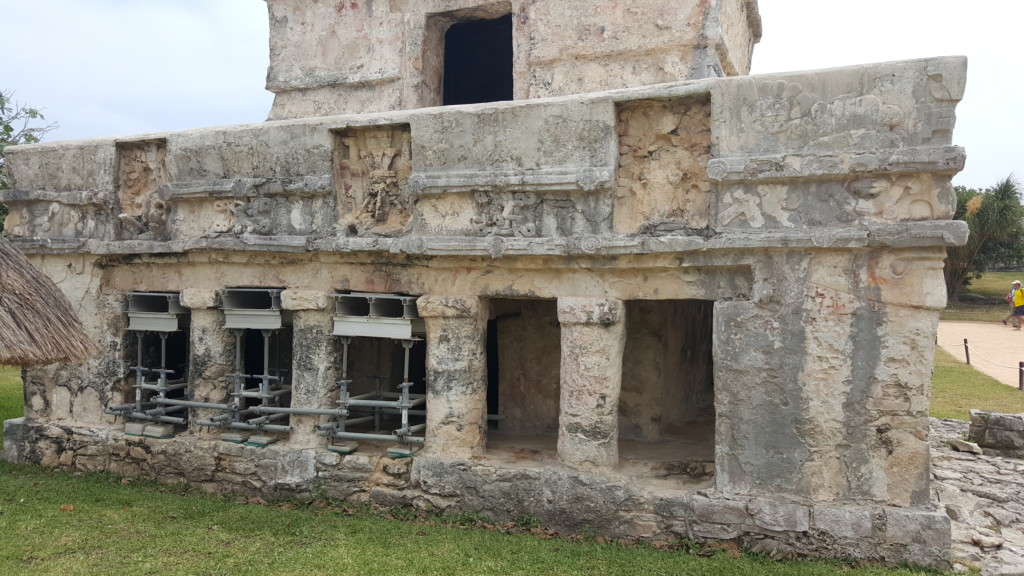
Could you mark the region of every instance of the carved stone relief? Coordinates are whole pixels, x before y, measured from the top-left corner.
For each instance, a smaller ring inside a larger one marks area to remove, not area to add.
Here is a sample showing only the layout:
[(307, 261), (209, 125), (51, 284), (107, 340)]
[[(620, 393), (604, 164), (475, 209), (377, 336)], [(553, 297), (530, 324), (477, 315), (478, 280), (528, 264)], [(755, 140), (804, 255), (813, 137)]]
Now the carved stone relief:
[(121, 143), (117, 144), (117, 155), (118, 169), (117, 192), (120, 203), (121, 211), (118, 217), (122, 225), (122, 233), (129, 237), (135, 237), (147, 239), (166, 239), (168, 232), (167, 222), (170, 216), (170, 205), (165, 198), (160, 198), (158, 194), (160, 187), (170, 182), (166, 162), (166, 140), (143, 142)]
[(275, 199), (266, 197), (257, 197), (248, 199), (224, 198), (215, 200), (212, 205), (212, 219), (204, 236), (211, 237), (230, 234), (237, 235), (273, 236), (279, 233), (276, 215), (280, 203)]
[(411, 212), (407, 183), (412, 170), (410, 126), (404, 125), (396, 127), (353, 128), (337, 132), (335, 138), (334, 164), (336, 189), (338, 194), (339, 228), (349, 235), (369, 234), (392, 235), (402, 232), (410, 222)]
[(109, 194), (101, 191), (88, 191), (62, 194), (53, 194), (46, 200), (29, 202), (0, 199), (7, 203), (10, 211), (5, 222), (6, 233), (13, 237), (60, 238), (102, 238), (107, 230), (105, 213), (112, 200)]
[(775, 135), (786, 133), (788, 139), (805, 142), (800, 149), (807, 151), (831, 152), (841, 149), (873, 149), (898, 148), (911, 120), (907, 112), (895, 105), (887, 104), (881, 97), (871, 94), (858, 96), (843, 94), (826, 101), (807, 90), (799, 83), (782, 80), (772, 81), (760, 81), (756, 88), (757, 98), (742, 110), (743, 124), (765, 133)]
[(277, 226), (275, 220), (275, 214), (278, 208), (278, 202), (274, 199), (266, 197), (249, 198), (247, 202), (236, 201), (234, 213), (235, 218), (232, 230), (233, 234), (246, 234), (270, 236), (277, 234)]
[(475, 206), (475, 214), (471, 220), (471, 234), (481, 236), (508, 237), (570, 237), (608, 233), (613, 205), (609, 193), (593, 194), (541, 194), (529, 192), (477, 192), (473, 195)]
[(480, 236), (500, 236), (533, 237), (537, 234), (535, 207), (538, 202), (537, 194), (526, 192), (478, 192), (473, 195), (477, 205), (477, 215), (471, 220)]
[(955, 208), (955, 198), (948, 184), (937, 183), (933, 177), (927, 176), (905, 175), (901, 176), (884, 176), (857, 178), (848, 182), (846, 188), (855, 199), (854, 211), (860, 216), (867, 216), (889, 221), (945, 219), (951, 217)]
[(723, 186), (717, 202), (717, 226), (730, 228), (771, 229), (826, 226), (856, 222), (877, 223), (947, 219), (952, 216), (955, 205), (955, 198), (946, 176), (919, 175), (883, 175), (858, 177), (846, 181), (834, 180), (812, 182), (797, 186), (787, 183), (757, 184), (738, 184)]
[(707, 177), (707, 164), (710, 159), (711, 131), (711, 106), (706, 100), (685, 100), (681, 101), (639, 101), (621, 105), (618, 110), (619, 153), (617, 190), (615, 202), (614, 231), (620, 233), (657, 232), (702, 229), (708, 227), (710, 208), (710, 183)]

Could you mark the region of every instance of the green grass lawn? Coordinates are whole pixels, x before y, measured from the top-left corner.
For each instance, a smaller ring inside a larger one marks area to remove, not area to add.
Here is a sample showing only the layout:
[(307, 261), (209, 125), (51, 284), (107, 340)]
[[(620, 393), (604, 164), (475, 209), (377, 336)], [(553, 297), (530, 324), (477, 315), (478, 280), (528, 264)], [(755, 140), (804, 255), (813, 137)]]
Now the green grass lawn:
[(958, 360), (942, 349), (937, 347), (935, 353), (935, 362), (932, 380), (932, 394), (930, 415), (937, 418), (949, 418), (969, 420), (969, 409), (979, 409), (1010, 413), (1024, 412), (1024, 393), (1000, 382), (980, 372)]
[(981, 278), (971, 280), (966, 290), (971, 293), (990, 298), (1002, 299), (1010, 289), (1011, 283), (1015, 280), (1020, 280), (1024, 283), (1024, 273), (1017, 271), (1010, 271), (1006, 272), (987, 272), (983, 274)]
[(115, 573), (125, 575), (296, 575), (361, 574), (378, 576), (507, 574), (601, 575), (605, 574), (684, 575), (923, 575), (926, 571), (816, 562), (778, 562), (744, 553), (734, 548), (658, 550), (647, 544), (626, 545), (601, 541), (593, 537), (561, 538), (543, 534), (504, 533), (501, 529), (459, 525), (453, 521), (426, 515), (397, 521), (366, 510), (357, 511), (327, 503), (244, 503), (143, 481), (127, 481), (102, 474), (76, 474), (2, 463), (0, 467), (0, 530), (8, 536), (0, 539), (0, 574), (72, 576)]
[[(0, 424), (4, 420), (12, 418), (17, 418), (22, 416), (24, 406), (21, 377), (19, 368), (4, 366), (0, 366)], [(2, 445), (3, 434), (0, 426), (0, 445)]]

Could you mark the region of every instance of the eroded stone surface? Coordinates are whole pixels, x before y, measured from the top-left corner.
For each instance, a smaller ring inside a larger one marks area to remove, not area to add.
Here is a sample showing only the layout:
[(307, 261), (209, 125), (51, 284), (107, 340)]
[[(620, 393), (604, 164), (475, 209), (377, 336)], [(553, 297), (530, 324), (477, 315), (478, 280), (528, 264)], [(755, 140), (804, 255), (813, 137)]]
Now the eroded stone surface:
[(968, 422), (956, 420), (938, 420), (932, 419), (933, 480), (932, 499), (948, 516), (952, 523), (954, 559), (965, 565), (981, 568), (981, 573), (987, 575), (1010, 575), (1024, 573), (1024, 533), (1019, 529), (1024, 520), (1024, 460), (954, 451), (948, 443), (961, 439), (967, 435), (970, 427)]
[[(945, 303), (940, 277), (945, 248), (966, 240), (966, 226), (948, 221), (954, 204), (949, 181), (962, 164), (963, 151), (950, 145), (954, 108), (963, 91), (963, 59), (942, 58), (755, 78), (713, 78), (546, 99), (312, 118), (126, 138), (13, 147), (4, 152), (19, 188), (0, 192), (13, 214), (11, 237), (68, 295), (104, 352), (86, 365), (41, 367), (26, 373), (26, 419), (9, 424), (7, 458), (192, 483), (212, 491), (328, 495), (391, 506), (431, 507), (509, 520), (531, 514), (557, 530), (656, 539), (731, 539), (767, 553), (863, 558), (947, 566), (951, 518), (981, 513), (965, 505), (934, 508), (927, 410), (937, 312)], [(298, 38), (295, 55), (322, 41), (316, 58), (271, 70), (278, 87), (282, 115), (328, 113), (372, 93), (386, 109), (419, 101), (430, 85), (397, 88), (408, 69), (333, 69), (340, 56), (375, 59), (407, 48), (389, 37), (376, 56), (363, 51), (364, 36), (331, 36), (332, 18), (352, 17), (355, 30), (373, 34), (423, 6), (376, 2), (376, 8), (302, 3), (322, 34)], [(179, 292), (188, 314), (188, 398), (197, 401), (172, 439), (127, 436), (124, 422), (104, 410), (133, 400), (133, 334), (126, 334), (126, 292)], [(972, 533), (989, 548), (1014, 542), (1015, 500), (991, 485), (964, 481), (973, 471), (935, 469), (971, 502), (981, 502), (1003, 534)], [(653, 21), (652, 38), (580, 46), (628, 71), (621, 80), (650, 79), (658, 48), (633, 69), (634, 48), (672, 36)], [(425, 451), (400, 461), (410, 429), (370, 428), (372, 420), (396, 421), (408, 349), (417, 423)], [(368, 429), (352, 455), (321, 433), (340, 428), (344, 403), (368, 395), (388, 414), (350, 403)], [(558, 77), (549, 87), (537, 73), (528, 95), (587, 87), (595, 68), (581, 60), (576, 78), (551, 60), (522, 62)], [(431, 35), (463, 16), (495, 16), (506, 4), (471, 6), (457, 1), (426, 20)], [(691, 18), (697, 4), (637, 1), (638, 13)], [(562, 9), (551, 3), (512, 3), (537, 17), (519, 32), (550, 26)], [(343, 386), (337, 322), (363, 322), (365, 332), (352, 338)], [(297, 411), (271, 429), (252, 406), (269, 398)], [(743, 46), (743, 22), (729, 31), (705, 20), (698, 23), (708, 39)], [(225, 418), (263, 441), (247, 446), (219, 440)], [(695, 70), (727, 59), (718, 46), (675, 63)], [(600, 30), (589, 13), (574, 30), (595, 40), (628, 21)], [(702, 3), (741, 19), (746, 1)], [(240, 311), (272, 326), (225, 328)], [(331, 293), (364, 298), (365, 309), (344, 309)], [(283, 0), (271, 4), (277, 30), (301, 25), (282, 20)], [(259, 300), (250, 307), (226, 302), (227, 289)], [(429, 75), (430, 46), (418, 64)], [(274, 358), (262, 355), (263, 329)], [(424, 38), (407, 45), (420, 54)], [(278, 373), (259, 375), (272, 362)]]

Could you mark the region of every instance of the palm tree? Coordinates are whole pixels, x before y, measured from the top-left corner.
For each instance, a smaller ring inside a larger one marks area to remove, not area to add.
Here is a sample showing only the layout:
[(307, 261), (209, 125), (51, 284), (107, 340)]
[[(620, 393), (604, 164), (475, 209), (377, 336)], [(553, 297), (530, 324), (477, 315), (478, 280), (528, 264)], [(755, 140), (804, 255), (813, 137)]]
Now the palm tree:
[(962, 287), (969, 276), (977, 276), (993, 263), (1017, 263), (1022, 257), (1020, 248), (1024, 240), (1024, 208), (1021, 204), (1019, 185), (1012, 174), (993, 187), (980, 192), (962, 187), (956, 187), (957, 207), (954, 218), (968, 222), (970, 233), (967, 244), (948, 248), (944, 271), (948, 299), (957, 300)]

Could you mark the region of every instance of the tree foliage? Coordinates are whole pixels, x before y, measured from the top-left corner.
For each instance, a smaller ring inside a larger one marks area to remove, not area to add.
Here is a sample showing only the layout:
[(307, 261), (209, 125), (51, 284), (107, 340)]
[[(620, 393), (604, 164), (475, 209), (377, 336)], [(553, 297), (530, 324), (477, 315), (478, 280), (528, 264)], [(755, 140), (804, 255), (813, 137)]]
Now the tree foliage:
[[(44, 135), (57, 127), (56, 123), (37, 125), (38, 121), (45, 121), (44, 117), (38, 109), (25, 106), (13, 100), (13, 91), (5, 90), (0, 90), (0, 190), (4, 190), (10, 187), (11, 183), (4, 164), (4, 150), (8, 145), (27, 144), (39, 142)], [(7, 207), (0, 203), (0, 232), (3, 232), (3, 222), (7, 214)]]
[(1011, 175), (993, 187), (981, 191), (956, 186), (957, 207), (954, 219), (966, 221), (969, 227), (970, 234), (966, 245), (948, 248), (944, 271), (947, 291), (950, 300), (958, 299), (961, 288), (972, 278), (977, 278), (992, 266), (1018, 266), (1024, 263), (1024, 207), (1021, 203), (1019, 183)]

